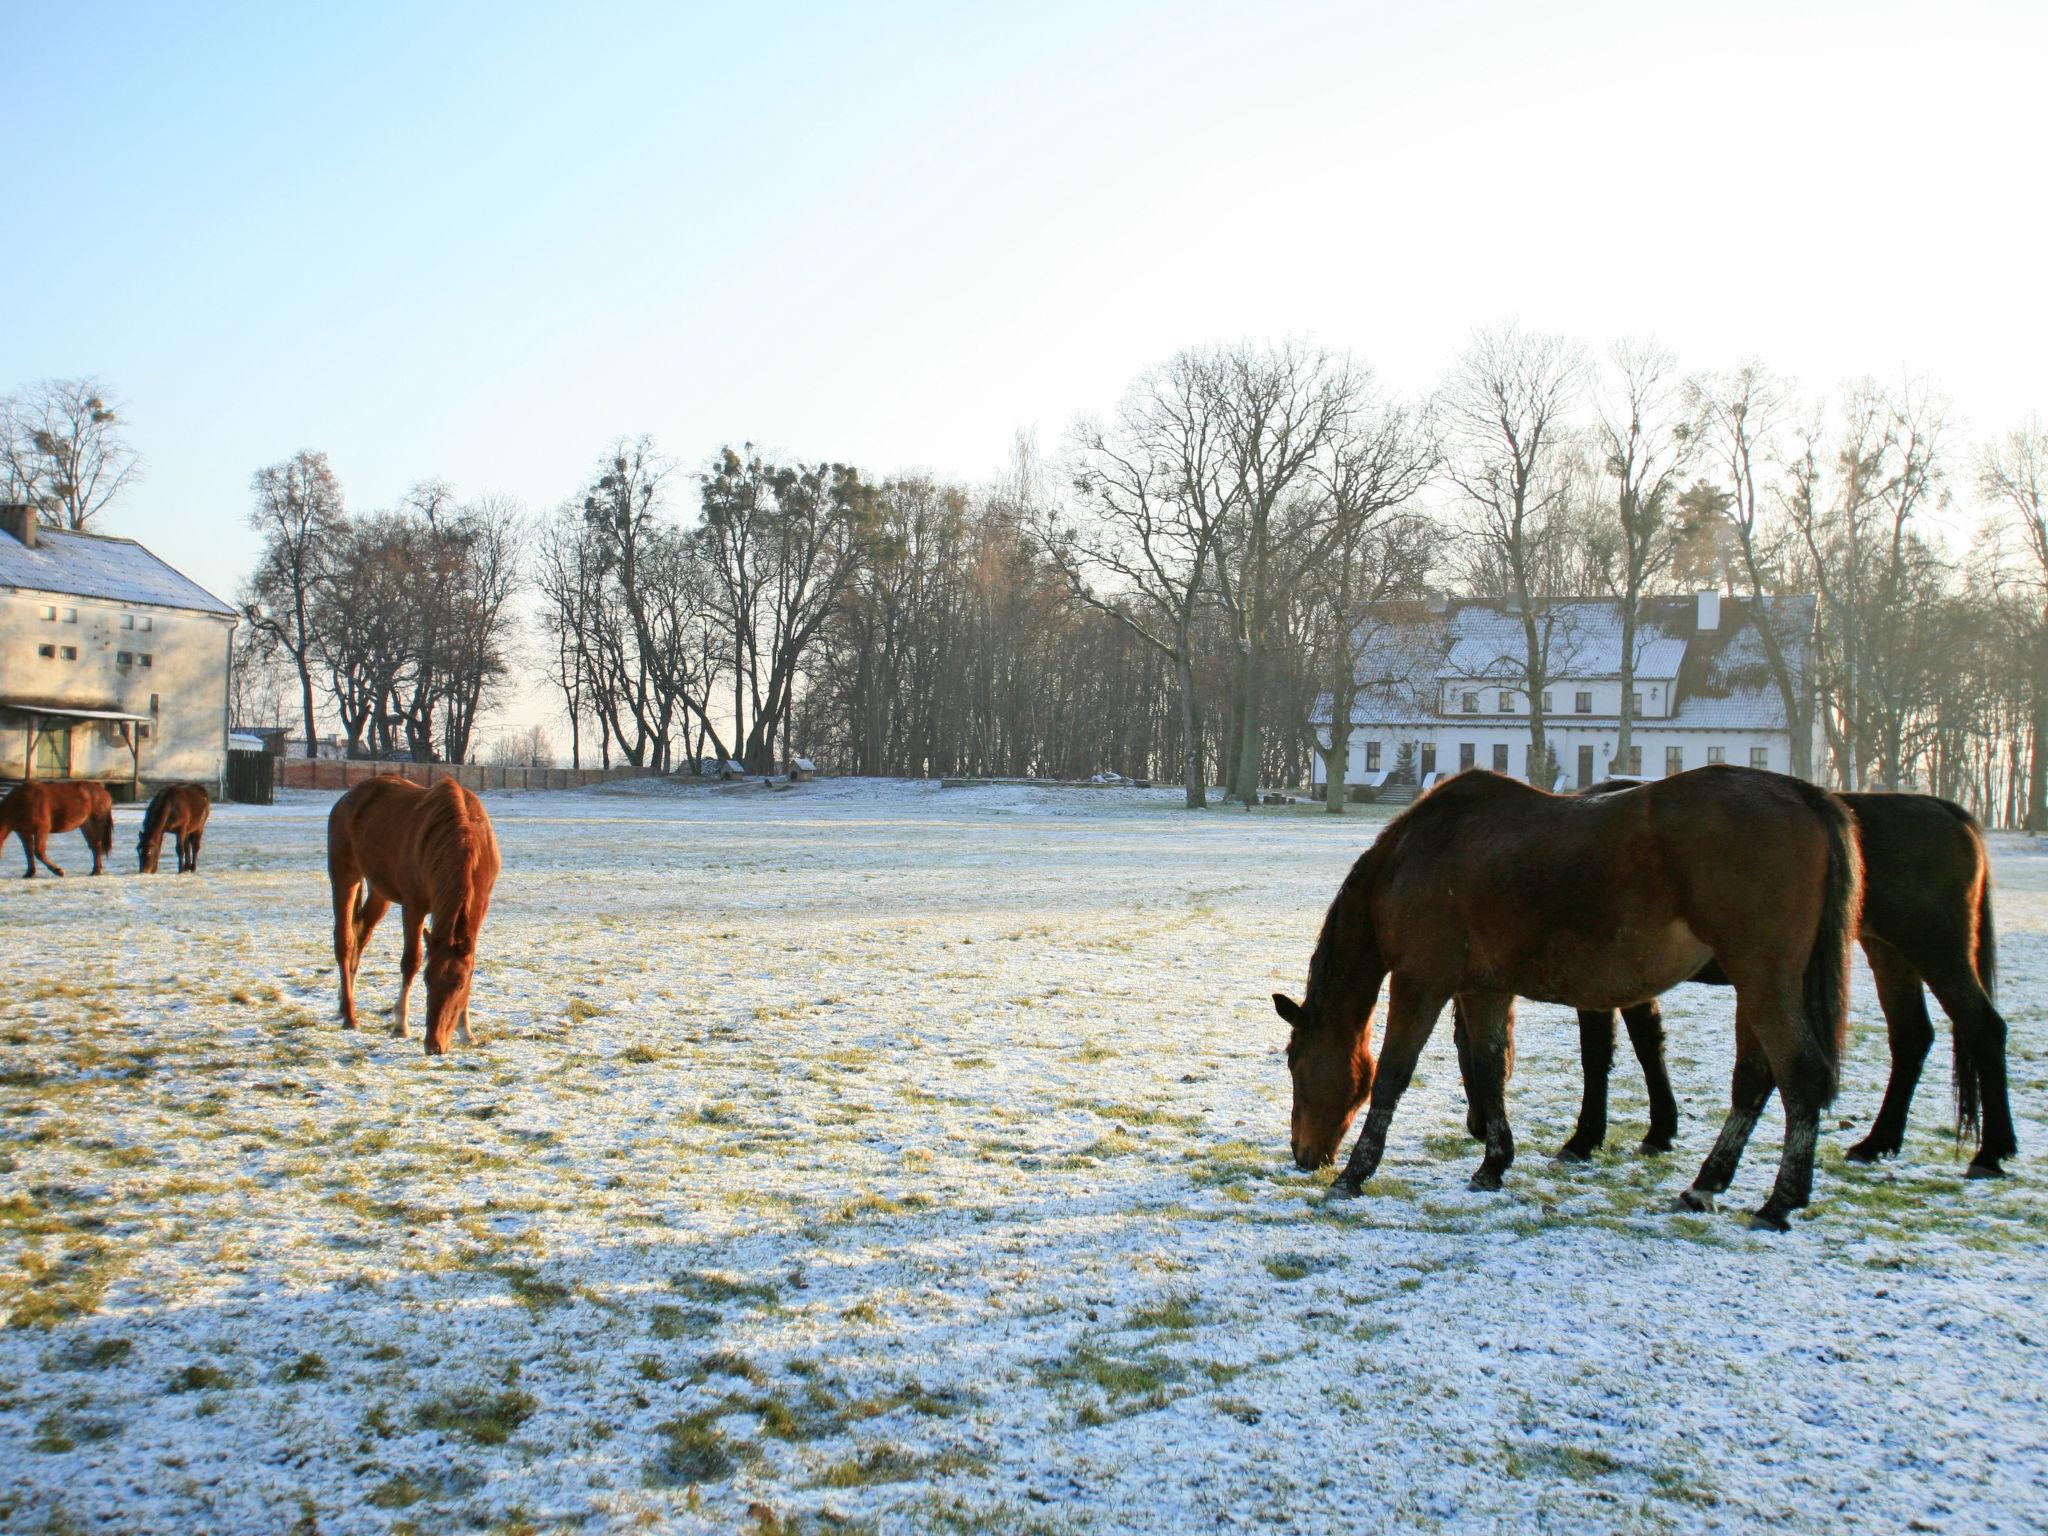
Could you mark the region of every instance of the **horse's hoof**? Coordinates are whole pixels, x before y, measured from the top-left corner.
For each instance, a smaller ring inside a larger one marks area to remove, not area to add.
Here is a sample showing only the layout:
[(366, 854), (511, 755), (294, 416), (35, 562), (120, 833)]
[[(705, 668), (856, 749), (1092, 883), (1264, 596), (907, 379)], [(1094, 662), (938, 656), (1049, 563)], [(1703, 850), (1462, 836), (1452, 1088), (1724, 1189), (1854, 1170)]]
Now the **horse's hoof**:
[(1694, 1213), (1709, 1213), (1715, 1209), (1714, 1197), (1711, 1193), (1690, 1187), (1680, 1193), (1678, 1201), (1681, 1208)]
[(1560, 1148), (1556, 1154), (1556, 1161), (1568, 1163), (1584, 1163), (1590, 1161), (1590, 1151), (1576, 1143), (1568, 1142)]
[(1361, 1185), (1339, 1176), (1328, 1188), (1325, 1198), (1326, 1202), (1355, 1199), (1361, 1195)]
[(1751, 1214), (1748, 1225), (1752, 1230), (1784, 1233), (1790, 1230), (1789, 1221), (1785, 1215), (1773, 1211), (1767, 1206), (1757, 1210)]
[(1973, 1180), (1994, 1180), (2006, 1177), (2005, 1171), (1995, 1162), (1972, 1161), (1966, 1169), (1965, 1178)]
[(1482, 1167), (1473, 1174), (1469, 1181), (1469, 1189), (1481, 1192), (1498, 1192), (1502, 1187), (1502, 1178), (1499, 1172)]
[(1880, 1143), (1872, 1139), (1866, 1139), (1845, 1150), (1844, 1154), (1845, 1160), (1860, 1163), (1874, 1163), (1886, 1157), (1898, 1155), (1899, 1146)]
[(1673, 1147), (1673, 1137), (1668, 1134), (1650, 1133), (1638, 1145), (1638, 1153), (1644, 1155), (1657, 1155), (1670, 1152)]

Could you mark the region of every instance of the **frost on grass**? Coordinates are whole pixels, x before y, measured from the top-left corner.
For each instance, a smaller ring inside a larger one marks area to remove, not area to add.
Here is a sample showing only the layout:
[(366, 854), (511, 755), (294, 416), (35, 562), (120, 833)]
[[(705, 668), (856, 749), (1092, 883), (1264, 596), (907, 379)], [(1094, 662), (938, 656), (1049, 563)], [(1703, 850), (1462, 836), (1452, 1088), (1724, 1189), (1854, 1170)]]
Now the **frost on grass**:
[[(1511, 1105), (1523, 1153), (1500, 1196), (1476, 1195), (1449, 1041), (1434, 1041), (1365, 1198), (1337, 1207), (1286, 1162), (1287, 1085), (1267, 992), (1298, 988), (1321, 909), (1373, 823), (1308, 815), (1176, 812), (1168, 798), (824, 783), (759, 799), (651, 787), (493, 801), (507, 864), (484, 938), (475, 1004), (481, 1044), (430, 1064), (413, 1043), (335, 1027), (318, 798), (216, 812), (203, 876), (0, 883), (0, 921), (30, 963), (0, 995), (0, 1527), (9, 1530), (1334, 1530), (2038, 1530), (2048, 1523), (2044, 1020), (2048, 861), (2017, 839), (1997, 849), (2004, 986), (2023, 1153), (2003, 1185), (1965, 1185), (1937, 1051), (1904, 1158), (1873, 1170), (1840, 1159), (1875, 1107), (1886, 1057), (1868, 982), (1811, 1217), (1775, 1240), (1740, 1225), (1772, 1174), (1778, 1126), (1765, 1120), (1724, 1216), (1670, 1211), (1717, 1123), (1729, 1071), (1729, 995), (1686, 988), (1666, 1002), (1685, 1121), (1679, 1154), (1639, 1158), (1640, 1078), (1618, 1070), (1611, 1148), (1583, 1167), (1546, 1160), (1574, 1119), (1577, 1035), (1568, 1014), (1525, 1005)], [(367, 1007), (395, 995), (394, 923), (365, 965)]]

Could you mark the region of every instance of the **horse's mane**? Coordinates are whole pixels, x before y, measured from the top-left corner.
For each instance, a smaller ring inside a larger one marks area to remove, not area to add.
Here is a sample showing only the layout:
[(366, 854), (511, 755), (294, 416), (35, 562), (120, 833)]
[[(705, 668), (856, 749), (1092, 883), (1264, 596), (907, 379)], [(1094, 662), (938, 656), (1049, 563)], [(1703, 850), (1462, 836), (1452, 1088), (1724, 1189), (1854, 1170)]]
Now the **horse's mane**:
[(1380, 964), (1370, 905), (1376, 855), (1394, 832), (1394, 822), (1354, 863), (1329, 906), (1311, 958), (1304, 1001), (1313, 1016), (1325, 1016), (1324, 1008), (1334, 990), (1348, 990), (1372, 974), (1376, 991)]
[(138, 841), (146, 842), (153, 836), (160, 835), (164, 822), (168, 815), (174, 791), (182, 786), (166, 786), (158, 791), (149, 802)]
[(488, 822), (475, 799), (452, 785), (450, 794), (428, 796), (424, 804), (421, 844), (426, 870), (432, 885), (435, 928), (451, 942), (462, 946), (474, 942), (476, 922), (470, 909), (473, 894), (482, 882), (479, 872), (494, 845)]

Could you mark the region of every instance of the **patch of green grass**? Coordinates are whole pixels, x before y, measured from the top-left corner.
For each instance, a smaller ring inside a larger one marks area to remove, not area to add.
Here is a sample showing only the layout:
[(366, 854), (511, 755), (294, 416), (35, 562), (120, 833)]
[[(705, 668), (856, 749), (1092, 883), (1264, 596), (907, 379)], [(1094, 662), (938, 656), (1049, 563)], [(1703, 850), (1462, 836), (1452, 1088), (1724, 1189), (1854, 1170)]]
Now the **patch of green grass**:
[(1270, 1178), (1278, 1169), (1278, 1162), (1270, 1148), (1239, 1139), (1217, 1144), (1193, 1155), (1189, 1171), (1191, 1181), (1204, 1188), (1235, 1186), (1256, 1178)]
[(192, 1363), (170, 1377), (167, 1389), (170, 1393), (179, 1394), (203, 1391), (232, 1389), (237, 1383), (230, 1374), (214, 1366), (203, 1363)]
[(1526, 1445), (1504, 1444), (1502, 1452), (1502, 1466), (1507, 1475), (1517, 1480), (1533, 1476), (1564, 1476), (1574, 1481), (1588, 1482), (1624, 1469), (1626, 1464), (1599, 1449), (1558, 1444), (1536, 1444)]
[(402, 1471), (385, 1481), (365, 1496), (365, 1503), (374, 1508), (389, 1510), (407, 1508), (429, 1495), (430, 1490), (419, 1482), (411, 1473)]
[(538, 1268), (530, 1265), (500, 1264), (487, 1266), (487, 1271), (505, 1280), (515, 1300), (530, 1311), (539, 1312), (567, 1304), (574, 1294), (569, 1287), (560, 1283), (541, 1279)]
[(303, 1352), (283, 1373), (283, 1380), (290, 1381), (324, 1380), (328, 1374), (328, 1367), (323, 1357), (316, 1352)]
[(68, 1370), (98, 1370), (122, 1363), (133, 1351), (133, 1341), (127, 1338), (111, 1337), (94, 1340), (75, 1339), (58, 1352), (55, 1361), (57, 1368)]
[(711, 1309), (700, 1307), (682, 1307), (663, 1303), (654, 1305), (649, 1312), (649, 1331), (656, 1339), (674, 1339), (698, 1336), (715, 1330), (720, 1322), (720, 1315)]
[(1331, 1259), (1315, 1255), (1290, 1252), (1266, 1256), (1261, 1262), (1267, 1273), (1282, 1283), (1298, 1281), (1331, 1265)]
[(663, 1443), (648, 1466), (652, 1479), (667, 1484), (694, 1484), (720, 1481), (730, 1475), (736, 1465), (732, 1447), (717, 1426), (713, 1412), (700, 1411), (671, 1419), (656, 1427)]
[(601, 1006), (579, 997), (572, 997), (565, 1006), (564, 1011), (566, 1018), (572, 1022), (581, 1023), (602, 1015), (606, 1010)]
[(819, 1479), (821, 1486), (840, 1489), (858, 1488), (878, 1484), (907, 1481), (925, 1474), (929, 1464), (922, 1458), (901, 1446), (886, 1443), (872, 1446), (857, 1455), (834, 1462), (825, 1469)]
[(509, 1388), (496, 1392), (465, 1395), (453, 1392), (419, 1406), (414, 1419), (420, 1428), (457, 1433), (480, 1445), (503, 1445), (539, 1407), (531, 1393)]
[(1195, 1298), (1189, 1295), (1173, 1295), (1149, 1306), (1135, 1310), (1126, 1321), (1126, 1328), (1182, 1331), (1195, 1327)]
[(741, 1300), (759, 1303), (772, 1303), (780, 1298), (780, 1284), (772, 1280), (746, 1280), (728, 1273), (712, 1271), (684, 1270), (671, 1277), (671, 1288), (697, 1301), (712, 1304)]
[(766, 1379), (760, 1368), (736, 1352), (721, 1350), (714, 1352), (700, 1360), (692, 1374), (692, 1381), (701, 1382), (715, 1375), (733, 1377), (758, 1386)]
[(659, 1049), (643, 1043), (636, 1043), (619, 1052), (619, 1059), (624, 1062), (641, 1065), (649, 1065), (659, 1063), (664, 1059), (663, 1054)]

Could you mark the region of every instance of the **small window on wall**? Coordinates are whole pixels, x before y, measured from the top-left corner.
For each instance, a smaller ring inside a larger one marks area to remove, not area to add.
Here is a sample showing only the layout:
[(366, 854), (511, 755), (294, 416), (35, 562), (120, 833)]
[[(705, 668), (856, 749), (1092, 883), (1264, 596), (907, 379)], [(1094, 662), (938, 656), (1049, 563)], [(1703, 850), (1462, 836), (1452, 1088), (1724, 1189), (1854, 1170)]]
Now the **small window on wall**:
[(1491, 765), (1494, 772), (1505, 774), (1509, 769), (1509, 747), (1505, 744), (1496, 744), (1492, 747), (1491, 758)]
[(76, 646), (62, 646), (61, 651), (62, 659), (73, 661), (77, 660), (78, 652)]
[(62, 610), (62, 622), (69, 623), (78, 623), (78, 610), (74, 607), (68, 607)]
[(1708, 746), (1706, 759), (1709, 764), (1721, 764), (1725, 762), (1725, 753), (1724, 748), (1717, 746)]
[(1633, 714), (1640, 714), (1644, 706), (1644, 697), (1640, 691), (1631, 691), (1631, 710)]
[(1513, 694), (1507, 691), (1499, 691), (1497, 701), (1497, 713), (1509, 713), (1513, 711)]
[(152, 713), (156, 713), (160, 712), (160, 695), (156, 693), (151, 693), (149, 700), (149, 707)]
[(54, 622), (57, 617), (57, 608), (53, 605), (41, 605), (40, 616), (42, 620)]
[(1590, 691), (1576, 691), (1574, 696), (1575, 700), (1574, 707), (1575, 712), (1581, 714), (1590, 714), (1592, 710), (1592, 695)]
[(1553, 693), (1549, 689), (1541, 692), (1541, 707), (1546, 714), (1554, 710)]
[(148, 632), (153, 630), (153, 618), (147, 615), (139, 616), (137, 627), (140, 631)]
[(1476, 756), (1476, 743), (1461, 743), (1459, 749), (1459, 765), (1460, 771), (1468, 770), (1475, 766)]
[(132, 631), (136, 626), (136, 616), (132, 614), (122, 614), (121, 628)]
[(153, 663), (153, 658), (151, 653), (140, 653), (137, 659), (142, 667), (147, 668), (151, 667)]
[(117, 653), (117, 666), (123, 667), (127, 667), (131, 665), (133, 659), (131, 653), (123, 651)]
[(1462, 694), (1462, 712), (1470, 714), (1478, 712), (1478, 692), (1468, 691)]
[(1673, 745), (1666, 748), (1665, 766), (1664, 773), (1668, 776), (1683, 771), (1683, 750), (1681, 746)]
[(1758, 769), (1769, 769), (1768, 747), (1755, 747), (1750, 750), (1750, 767)]
[(1365, 743), (1365, 767), (1368, 772), (1377, 772), (1380, 767), (1381, 743), (1376, 740)]
[(55, 659), (57, 654), (57, 647), (53, 644), (43, 644), (38, 646), (38, 656), (46, 659)]

